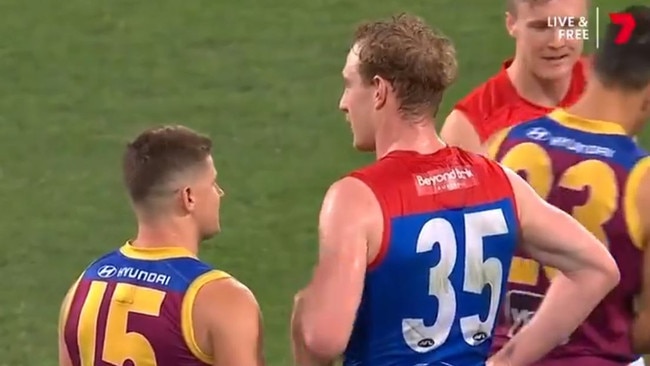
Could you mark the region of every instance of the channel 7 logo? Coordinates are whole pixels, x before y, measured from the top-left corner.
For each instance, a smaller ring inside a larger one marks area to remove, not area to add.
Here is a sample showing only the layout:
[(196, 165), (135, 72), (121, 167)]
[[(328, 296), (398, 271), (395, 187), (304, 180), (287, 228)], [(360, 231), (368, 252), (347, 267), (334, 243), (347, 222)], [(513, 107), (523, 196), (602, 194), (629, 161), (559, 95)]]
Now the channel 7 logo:
[(609, 15), (611, 23), (618, 25), (621, 27), (619, 32), (614, 40), (614, 44), (625, 44), (631, 39), (632, 33), (636, 26), (635, 20), (631, 13), (610, 13)]

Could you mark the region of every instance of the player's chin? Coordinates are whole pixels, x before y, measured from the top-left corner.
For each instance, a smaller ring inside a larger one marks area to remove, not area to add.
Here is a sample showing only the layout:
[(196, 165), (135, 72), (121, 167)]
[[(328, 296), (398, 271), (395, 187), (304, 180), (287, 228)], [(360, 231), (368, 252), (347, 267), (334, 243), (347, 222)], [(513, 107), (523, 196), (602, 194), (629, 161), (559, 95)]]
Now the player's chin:
[(569, 62), (571, 61), (567, 61), (559, 64), (545, 65), (538, 70), (538, 75), (541, 79), (550, 80), (555, 80), (567, 78), (570, 78), (572, 74), (572, 70), (575, 63)]
[(362, 141), (355, 139), (353, 142), (353, 146), (357, 151), (364, 152), (374, 152), (375, 150), (375, 145), (374, 141)]
[(218, 226), (214, 228), (213, 229), (204, 231), (201, 236), (202, 238), (202, 240), (208, 240), (214, 237), (221, 232), (221, 230), (220, 226)]

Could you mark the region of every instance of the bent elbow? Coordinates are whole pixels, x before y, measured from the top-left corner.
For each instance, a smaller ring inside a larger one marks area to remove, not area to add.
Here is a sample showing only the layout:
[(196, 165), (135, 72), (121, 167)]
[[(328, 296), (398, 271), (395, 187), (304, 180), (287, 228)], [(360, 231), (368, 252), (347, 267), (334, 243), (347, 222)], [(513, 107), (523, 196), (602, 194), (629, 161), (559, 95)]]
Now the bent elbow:
[(324, 327), (307, 327), (303, 329), (303, 339), (305, 348), (312, 354), (317, 357), (322, 359), (329, 360), (336, 358), (344, 352), (347, 345), (347, 340), (340, 336), (339, 332), (336, 331), (335, 327), (325, 325)]
[(602, 272), (607, 281), (607, 283), (611, 290), (619, 284), (621, 276), (620, 271), (617, 264), (612, 256), (608, 254), (608, 257), (602, 267)]

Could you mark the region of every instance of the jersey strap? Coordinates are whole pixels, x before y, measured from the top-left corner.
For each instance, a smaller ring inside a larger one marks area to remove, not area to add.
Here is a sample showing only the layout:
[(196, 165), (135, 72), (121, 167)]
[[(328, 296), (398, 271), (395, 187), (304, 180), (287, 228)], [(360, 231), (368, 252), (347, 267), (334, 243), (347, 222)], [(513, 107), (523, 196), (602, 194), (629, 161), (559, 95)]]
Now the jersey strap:
[(634, 167), (629, 174), (627, 180), (625, 188), (625, 194), (623, 200), (624, 213), (629, 234), (635, 247), (643, 251), (645, 248), (645, 237), (648, 233), (644, 232), (640, 211), (636, 199), (640, 190), (643, 179), (650, 171), (650, 155), (641, 159)]
[(59, 336), (62, 337), (64, 333), (65, 324), (66, 324), (70, 310), (73, 298), (76, 292), (78, 285), (83, 275), (82, 273), (77, 279), (70, 288), (67, 293), (64, 300), (64, 304), (62, 306), (61, 312), (59, 320)]
[(194, 356), (207, 364), (212, 364), (213, 361), (211, 356), (199, 347), (198, 343), (196, 340), (193, 322), (193, 306), (196, 298), (201, 288), (210, 282), (225, 279), (232, 277), (228, 273), (218, 270), (211, 270), (196, 278), (187, 289), (184, 296), (181, 309), (181, 328), (183, 337), (187, 346)]
[(488, 157), (495, 158), (499, 151), (503, 143), (512, 129), (514, 127), (507, 127), (494, 134), (493, 138), (488, 148)]

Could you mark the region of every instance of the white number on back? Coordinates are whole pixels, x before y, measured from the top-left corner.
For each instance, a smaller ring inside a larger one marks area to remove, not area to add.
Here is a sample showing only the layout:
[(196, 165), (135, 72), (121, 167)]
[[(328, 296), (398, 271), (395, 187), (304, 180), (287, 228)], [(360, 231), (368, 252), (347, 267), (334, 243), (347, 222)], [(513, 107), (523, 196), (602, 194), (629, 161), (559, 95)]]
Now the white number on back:
[[(418, 236), (416, 250), (418, 254), (432, 251), (436, 244), (440, 247), (440, 262), (429, 270), (429, 294), (438, 300), (438, 310), (434, 324), (426, 326), (423, 319), (403, 319), (402, 326), (404, 339), (410, 348), (419, 353), (432, 351), (446, 342), (457, 316), (457, 304), (456, 293), (450, 278), (457, 261), (457, 243), (455, 231), (451, 223), (443, 218), (434, 218), (425, 223)], [(463, 292), (481, 294), (486, 285), (491, 287), (488, 317), (482, 322), (478, 314), (460, 318), (460, 327), (464, 340), (470, 345), (480, 344), (490, 336), (495, 322), (502, 289), (503, 266), (499, 258), (484, 258), (483, 238), (490, 236), (508, 234), (508, 227), (502, 209), (493, 209), (464, 215), (465, 242), (460, 244), (465, 246), (465, 254)]]

